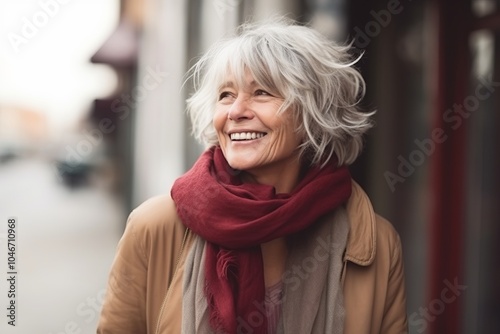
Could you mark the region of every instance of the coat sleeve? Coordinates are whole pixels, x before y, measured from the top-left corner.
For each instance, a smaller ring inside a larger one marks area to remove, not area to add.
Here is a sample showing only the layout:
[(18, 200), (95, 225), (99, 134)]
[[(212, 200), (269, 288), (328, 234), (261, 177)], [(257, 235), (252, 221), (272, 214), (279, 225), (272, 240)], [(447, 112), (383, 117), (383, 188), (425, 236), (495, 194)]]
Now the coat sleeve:
[(136, 219), (134, 219), (134, 212), (132, 212), (128, 219), (125, 231), (119, 242), (114, 260), (111, 269), (108, 282), (106, 294), (97, 330), (97, 334), (139, 334), (146, 333), (146, 293), (148, 261), (145, 251), (141, 243)]
[(401, 242), (399, 235), (396, 234), (392, 256), (387, 290), (386, 305), (384, 315), (381, 326), (381, 333), (398, 334), (408, 333), (408, 328), (406, 306), (406, 299), (403, 258)]

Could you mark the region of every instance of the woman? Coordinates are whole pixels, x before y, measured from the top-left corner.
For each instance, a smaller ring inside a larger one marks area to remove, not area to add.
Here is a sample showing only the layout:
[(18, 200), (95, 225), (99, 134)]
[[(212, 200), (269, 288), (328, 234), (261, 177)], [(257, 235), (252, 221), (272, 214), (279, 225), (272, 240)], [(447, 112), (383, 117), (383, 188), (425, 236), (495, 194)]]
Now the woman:
[(132, 212), (117, 251), (99, 324), (98, 333), (382, 333), (402, 333), (407, 331), (403, 267), (400, 240), (390, 223), (375, 214), (366, 194), (350, 177), (347, 167), (362, 151), (362, 135), (371, 127), (370, 114), (359, 111), (357, 105), (364, 92), (364, 82), (349, 54), (349, 47), (336, 45), (310, 28), (284, 22), (243, 26), (237, 36), (214, 45), (191, 70), (196, 90), (187, 102), (195, 136), (209, 147), (190, 170), (176, 181), (169, 196), (161, 196), (149, 200)]

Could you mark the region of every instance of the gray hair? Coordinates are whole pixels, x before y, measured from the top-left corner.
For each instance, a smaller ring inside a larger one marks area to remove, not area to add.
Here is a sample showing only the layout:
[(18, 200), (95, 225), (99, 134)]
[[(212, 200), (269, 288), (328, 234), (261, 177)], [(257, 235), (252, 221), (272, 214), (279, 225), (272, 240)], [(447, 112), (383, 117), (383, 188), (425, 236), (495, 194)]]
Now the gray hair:
[(266, 90), (284, 98), (280, 111), (292, 110), (297, 126), (297, 132), (303, 139), (300, 149), (301, 159), (307, 159), (310, 164), (326, 164), (335, 154), (339, 165), (352, 164), (363, 149), (363, 135), (373, 124), (370, 118), (375, 112), (366, 113), (361, 111), (358, 105), (365, 93), (365, 83), (361, 75), (353, 66), (361, 57), (353, 58), (350, 53), (351, 45), (338, 45), (311, 28), (294, 24), (283, 19), (269, 23), (259, 24), (245, 24), (240, 26), (236, 36), (222, 40), (212, 46), (187, 73), (192, 78), (195, 92), (187, 101), (187, 109), (193, 125), (193, 134), (197, 140), (210, 146), (218, 144), (217, 136), (212, 123), (212, 119), (218, 95), (218, 89), (230, 73), (238, 80), (244, 81), (245, 71), (250, 71), (255, 81)]

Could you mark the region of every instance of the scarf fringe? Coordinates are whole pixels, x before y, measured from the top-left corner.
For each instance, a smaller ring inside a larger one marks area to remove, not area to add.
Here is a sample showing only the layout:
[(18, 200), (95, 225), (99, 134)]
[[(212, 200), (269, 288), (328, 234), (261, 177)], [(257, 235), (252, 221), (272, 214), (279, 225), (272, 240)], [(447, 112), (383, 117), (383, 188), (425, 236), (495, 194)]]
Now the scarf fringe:
[(220, 249), (217, 255), (217, 274), (219, 278), (227, 280), (231, 277), (236, 277), (238, 268), (237, 257), (234, 251), (228, 250)]

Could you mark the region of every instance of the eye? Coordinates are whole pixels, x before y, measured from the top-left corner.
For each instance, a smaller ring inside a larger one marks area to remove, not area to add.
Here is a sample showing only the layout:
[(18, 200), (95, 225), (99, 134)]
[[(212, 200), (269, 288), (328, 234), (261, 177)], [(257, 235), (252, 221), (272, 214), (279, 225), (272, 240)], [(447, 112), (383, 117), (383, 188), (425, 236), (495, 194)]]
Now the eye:
[(266, 91), (262, 90), (263, 89), (259, 89), (255, 91), (255, 95), (260, 96), (272, 96), (271, 94)]
[(231, 96), (231, 93), (227, 91), (224, 91), (219, 94), (219, 99), (218, 99), (219, 101), (229, 97)]

